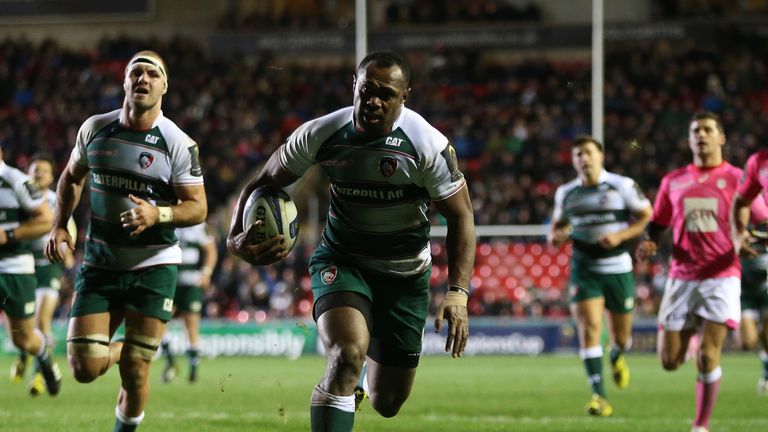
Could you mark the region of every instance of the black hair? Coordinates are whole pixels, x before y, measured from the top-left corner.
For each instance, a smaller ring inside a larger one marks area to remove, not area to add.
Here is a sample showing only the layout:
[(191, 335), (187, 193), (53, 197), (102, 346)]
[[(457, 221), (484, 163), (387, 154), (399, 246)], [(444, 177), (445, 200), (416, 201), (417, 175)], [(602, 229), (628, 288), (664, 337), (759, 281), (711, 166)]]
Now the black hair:
[(406, 59), (399, 54), (392, 51), (374, 51), (364, 57), (358, 66), (357, 71), (358, 74), (370, 64), (374, 64), (378, 66), (386, 67), (399, 66), (406, 84), (406, 88), (409, 88), (411, 83), (411, 69), (409, 64)]
[(602, 152), (604, 151), (603, 145), (597, 139), (590, 135), (578, 135), (574, 140), (572, 146), (574, 148), (579, 147), (590, 142), (595, 144), (598, 149)]
[(29, 162), (30, 166), (31, 164), (36, 162), (41, 161), (49, 163), (52, 168), (55, 169), (56, 165), (53, 158), (51, 154), (47, 153), (36, 153), (30, 158)]
[(703, 111), (698, 111), (694, 113), (689, 122), (689, 125), (695, 121), (704, 120), (712, 120), (716, 122), (717, 128), (720, 132), (724, 134), (724, 128), (720, 118), (716, 113), (710, 111), (702, 110)]

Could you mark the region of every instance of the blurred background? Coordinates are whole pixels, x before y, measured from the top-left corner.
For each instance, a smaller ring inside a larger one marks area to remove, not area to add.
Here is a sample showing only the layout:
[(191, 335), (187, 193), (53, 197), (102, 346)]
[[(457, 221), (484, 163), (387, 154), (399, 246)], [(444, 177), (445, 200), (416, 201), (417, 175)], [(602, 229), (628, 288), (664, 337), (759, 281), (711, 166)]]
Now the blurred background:
[[(306, 121), (352, 103), (352, 79), (356, 65), (355, 0), (143, 0), (101, 2), (84, 0), (0, 0), (0, 140), (7, 163), (25, 170), (33, 153), (52, 152), (60, 170), (66, 163), (80, 125), (88, 116), (119, 108), (123, 98), (121, 84), (126, 61), (139, 49), (159, 51), (169, 65), (170, 89), (163, 102), (164, 113), (199, 143), (208, 197), (210, 231), (217, 239), (220, 256), (203, 312), (207, 322), (266, 326), (286, 323), (300, 333), (313, 325), (307, 261), (324, 225), (328, 186), (320, 172), (310, 172), (290, 191), (299, 208), (302, 224), (300, 241), (287, 259), (269, 267), (256, 268), (228, 255), (224, 241), (236, 197), (244, 183), (297, 126)], [(540, 335), (542, 346), (509, 348), (547, 351), (575, 347), (567, 302), (569, 248), (553, 249), (543, 241), (556, 187), (576, 176), (569, 159), (572, 138), (592, 131), (592, 0), (367, 0), (367, 50), (390, 49), (405, 54), (415, 72), (408, 104), (453, 141), (469, 186), (480, 234), (469, 308), (475, 325), (493, 335)], [(727, 135), (726, 159), (738, 167), (766, 139), (768, 87), (768, 0), (624, 0), (605, 2), (603, 112), (606, 169), (634, 178), (652, 201), (663, 173), (688, 163), (687, 126), (692, 113), (702, 108), (721, 114)], [(653, 321), (665, 277), (666, 256), (661, 255), (652, 263), (636, 267), (638, 327), (655, 333)], [(447, 279), (445, 251), (439, 228), (444, 222), (434, 215), (432, 307), (440, 303)], [(71, 299), (71, 277), (68, 273), (57, 318), (65, 320)], [(89, 207), (81, 204), (76, 215), (83, 240)]]

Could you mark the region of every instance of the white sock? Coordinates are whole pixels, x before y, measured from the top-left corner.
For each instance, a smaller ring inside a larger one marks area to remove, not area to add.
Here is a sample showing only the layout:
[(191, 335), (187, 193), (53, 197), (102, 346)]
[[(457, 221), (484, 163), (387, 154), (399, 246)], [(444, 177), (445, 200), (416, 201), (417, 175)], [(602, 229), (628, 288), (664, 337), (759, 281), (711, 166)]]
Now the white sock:
[(314, 389), (314, 393), (311, 402), (311, 406), (323, 406), (335, 408), (341, 411), (348, 412), (355, 412), (355, 399), (354, 394), (346, 396), (333, 395), (323, 389), (317, 384)]
[(707, 373), (699, 373), (698, 376), (699, 381), (707, 384), (715, 382), (722, 377), (722, 368), (719, 366)]
[(115, 414), (117, 419), (124, 424), (129, 425), (137, 425), (141, 423), (145, 417), (145, 413), (143, 412), (139, 415), (135, 417), (129, 417), (121, 412), (117, 405), (115, 409)]
[(34, 333), (40, 338), (40, 347), (37, 353), (35, 353), (35, 356), (39, 357), (39, 356), (43, 355), (45, 351), (47, 346), (46, 342), (46, 338), (45, 336), (39, 329), (35, 328), (34, 330), (33, 328)]

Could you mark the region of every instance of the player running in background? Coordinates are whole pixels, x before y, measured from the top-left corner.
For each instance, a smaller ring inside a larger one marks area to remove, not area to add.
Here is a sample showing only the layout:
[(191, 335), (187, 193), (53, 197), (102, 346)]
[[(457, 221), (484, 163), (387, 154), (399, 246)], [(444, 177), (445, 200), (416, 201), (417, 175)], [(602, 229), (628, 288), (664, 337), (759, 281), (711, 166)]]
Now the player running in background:
[[(0, 308), (5, 311), (8, 331), (13, 344), (21, 351), (35, 356), (49, 394), (56, 395), (60, 391), (61, 381), (60, 370), (47, 349), (45, 335), (35, 325), (33, 317), (35, 313), (35, 262), (30, 242), (51, 229), (51, 210), (43, 195), (35, 181), (20, 171), (6, 164), (3, 160), (3, 151), (0, 147), (0, 208), (3, 216), (0, 222), (0, 300)], [(23, 370), (18, 370), (27, 363), (17, 361), (12, 368), (11, 375), (12, 380), (17, 381), (17, 377), (23, 377)]]
[[(768, 233), (768, 211), (765, 200), (768, 181), (764, 173), (768, 164), (768, 151), (763, 150), (754, 154), (748, 159), (744, 175), (734, 202), (734, 212), (735, 228), (738, 238), (748, 240), (741, 243), (742, 268), (742, 285), (741, 302), (742, 312), (741, 335), (742, 348), (750, 350), (754, 349), (759, 339), (761, 348), (759, 352), (759, 357), (762, 363), (762, 375), (758, 381), (757, 390), (759, 394), (768, 394), (768, 252), (766, 248), (766, 233)], [(752, 224), (752, 233), (761, 235), (752, 236), (748, 230), (750, 220)]]
[[(75, 297), (71, 309), (67, 343), (69, 364), (76, 380), (85, 383), (95, 380), (119, 360), (121, 387), (118, 397), (114, 432), (133, 432), (144, 417), (144, 409), (149, 395), (148, 370), (171, 316), (178, 269), (182, 255), (174, 231), (176, 227), (195, 225), (204, 221), (208, 212), (197, 144), (161, 113), (162, 98), (169, 88), (166, 64), (155, 51), (140, 51), (127, 63), (123, 85), (125, 96), (122, 108), (108, 113), (92, 116), (81, 126), (68, 163), (58, 183), (54, 224), (46, 248), (46, 255), (53, 261), (63, 261), (62, 247), (74, 248), (66, 225), (81, 197), (87, 177), (89, 181), (91, 216), (85, 244), (83, 264), (75, 277)], [(123, 320), (125, 324), (125, 342), (109, 342)]]
[(689, 123), (689, 146), (693, 155), (693, 163), (669, 173), (663, 177), (654, 205), (654, 215), (648, 229), (649, 238), (638, 245), (637, 254), (639, 259), (647, 259), (655, 254), (662, 235), (671, 227), (673, 242), (672, 256), (667, 281), (658, 316), (659, 329), (658, 350), (663, 368), (669, 371), (676, 370), (684, 363), (690, 338), (699, 331), (700, 344), (696, 357), (697, 368), (699, 372), (696, 382), (696, 413), (692, 428), (695, 432), (707, 431), (721, 381), (722, 373), (720, 360), (723, 344), (729, 328), (734, 329), (738, 326), (740, 315), (740, 265), (733, 242), (730, 222), (731, 206), (742, 171), (723, 160), (722, 150), (726, 140), (725, 133), (717, 115), (709, 112), (697, 112)]
[[(205, 294), (211, 287), (211, 277), (218, 258), (218, 252), (214, 237), (208, 234), (206, 224), (202, 223), (194, 226), (176, 229), (176, 235), (182, 250), (182, 262), (179, 268), (178, 281), (174, 301), (174, 316), (182, 318), (186, 331), (188, 346), (187, 352), (189, 367), (188, 379), (190, 383), (196, 382), (198, 373), (200, 336), (199, 334), (201, 310)], [(174, 379), (177, 369), (171, 348), (167, 330), (161, 345), (163, 355), (166, 360), (166, 366), (161, 376), (164, 383), (168, 383)]]
[[(47, 233), (32, 242), (32, 250), (35, 260), (35, 271), (37, 283), (35, 293), (36, 301), (35, 326), (44, 334), (49, 355), (53, 355), (55, 341), (53, 337), (52, 328), (53, 315), (58, 304), (62, 273), (62, 265), (58, 263), (52, 263), (44, 256), (44, 249), (48, 238)], [(55, 208), (56, 200), (56, 194), (50, 187), (54, 181), (54, 163), (52, 157), (44, 154), (33, 155), (27, 174), (33, 178), (50, 208)], [(38, 395), (44, 391), (44, 378), (41, 372), (39, 364), (35, 364), (35, 372), (29, 386), (30, 395)], [(74, 257), (71, 252), (66, 251), (63, 266), (70, 270), (74, 265)], [(22, 351), (16, 364), (25, 365), (29, 356)], [(20, 382), (23, 377), (23, 367), (17, 367), (17, 378)], [(70, 225), (75, 223), (70, 220)]]
[(446, 318), (449, 324), (446, 348), (455, 357), (462, 356), (468, 337), (467, 298), (475, 251), (474, 219), (468, 191), (453, 150), (447, 138), (404, 104), (410, 93), (410, 67), (402, 57), (392, 52), (372, 52), (361, 61), (353, 78), (353, 105), (301, 125), (271, 157), (256, 177), (242, 190), (227, 241), (230, 251), (253, 264), (268, 264), (284, 257), (281, 236), (255, 245), (248, 242), (254, 226), (243, 232), (243, 207), (252, 191), (261, 185), (285, 186), (297, 180), (312, 164), (319, 164), (331, 180), (328, 218), (321, 242), (310, 261), (311, 284), (315, 300), (313, 313), (326, 354), (327, 369), (311, 395), (310, 419), (312, 432), (351, 432), (355, 408), (354, 390), (363, 364), (367, 360), (366, 391), (375, 410), (385, 417), (394, 417), (410, 394), (420, 357), (422, 336), (428, 311), (431, 259), (427, 210), (430, 202), (446, 217), (448, 230), (449, 288), (436, 317), (436, 330)]
[(575, 139), (572, 148), (572, 163), (578, 175), (576, 179), (559, 187), (556, 192), (552, 227), (548, 237), (552, 246), (559, 247), (570, 239), (573, 243), (573, 254), (571, 260), (570, 290), (571, 312), (577, 323), (580, 354), (593, 395), (585, 408), (590, 415), (607, 417), (614, 411), (607, 399), (602, 377), (603, 348), (600, 344), (603, 319), (607, 309), (608, 328), (612, 345), (610, 356), (614, 381), (621, 390), (629, 385), (629, 370), (624, 354), (630, 346), (635, 293), (632, 259), (627, 249), (627, 243), (642, 234), (652, 215), (651, 205), (634, 180), (604, 170), (603, 146), (592, 137), (583, 136)]

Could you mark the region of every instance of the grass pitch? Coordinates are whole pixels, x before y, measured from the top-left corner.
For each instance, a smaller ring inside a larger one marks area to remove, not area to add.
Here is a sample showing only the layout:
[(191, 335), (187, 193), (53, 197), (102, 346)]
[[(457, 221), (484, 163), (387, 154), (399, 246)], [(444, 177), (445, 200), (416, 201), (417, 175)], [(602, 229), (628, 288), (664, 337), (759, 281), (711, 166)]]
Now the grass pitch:
[[(432, 356), (423, 358), (411, 397), (397, 417), (387, 420), (377, 415), (367, 401), (356, 418), (355, 431), (410, 432), (418, 431), (465, 432), (513, 431), (550, 432), (587, 431), (601, 432), (646, 431), (688, 431), (694, 411), (694, 366), (689, 363), (675, 373), (664, 372), (652, 355), (636, 355), (628, 357), (633, 381), (627, 390), (618, 391), (610, 381), (606, 384), (615, 413), (611, 419), (589, 418), (582, 410), (590, 395), (581, 363), (575, 356), (520, 357), (503, 356), (454, 359)], [(307, 357), (294, 361), (278, 358), (232, 358), (202, 359), (199, 383), (192, 385), (185, 382), (185, 367), (173, 383), (165, 385), (158, 383), (162, 362), (156, 362), (151, 373), (152, 388), (146, 419), (139, 429), (143, 432), (270, 431), (309, 431), (308, 403), (311, 390), (323, 372), (324, 360), (319, 357)], [(119, 378), (116, 367), (94, 383), (85, 385), (74, 382), (64, 364), (65, 380), (62, 393), (54, 398), (44, 395), (33, 398), (26, 393), (26, 385), (12, 385), (7, 378), (11, 357), (0, 357), (0, 370), (5, 375), (0, 381), (0, 432), (112, 431)], [(712, 432), (768, 430), (768, 397), (755, 395), (755, 385), (761, 368), (756, 354), (728, 354), (723, 359), (724, 378), (712, 425)]]

